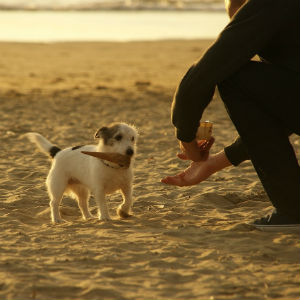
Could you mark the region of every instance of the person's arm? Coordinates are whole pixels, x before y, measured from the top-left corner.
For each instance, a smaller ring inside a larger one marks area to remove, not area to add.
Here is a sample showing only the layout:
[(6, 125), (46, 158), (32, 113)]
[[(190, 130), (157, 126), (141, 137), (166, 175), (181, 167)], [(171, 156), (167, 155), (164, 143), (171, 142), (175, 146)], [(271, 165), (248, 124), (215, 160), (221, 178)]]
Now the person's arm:
[[(189, 157), (193, 158), (194, 161), (203, 161), (206, 156), (207, 155), (203, 155), (204, 150), (200, 148), (195, 140), (191, 141), (193, 142), (180, 142), (180, 147), (182, 151), (182, 157)], [(225, 0), (225, 6), (227, 13), (231, 19), (234, 15), (241, 7), (246, 1), (247, 0)]]
[[(203, 161), (197, 162), (192, 162), (188, 168), (174, 176), (168, 176), (162, 179), (161, 182), (166, 184), (178, 186), (189, 186), (193, 185), (198, 184), (205, 180), (215, 173), (226, 168), (230, 166), (237, 166), (242, 162), (249, 159), (248, 153), (242, 142), (240, 136), (231, 145), (224, 148), (224, 150), (214, 155), (209, 155), (208, 151), (211, 148), (208, 148), (207, 155), (207, 159)], [(186, 159), (185, 156), (178, 155), (178, 157), (182, 159)]]
[(231, 163), (232, 165), (237, 166), (244, 161), (250, 159), (248, 152), (242, 141), (240, 137), (238, 137), (235, 141), (235, 142), (228, 146), (224, 148), (224, 152), (227, 158)]
[(186, 143), (193, 143), (199, 123), (204, 110), (211, 100), (216, 84), (221, 82), (235, 72), (245, 64), (272, 39), (277, 30), (286, 19), (288, 17), (291, 1), (273, 0), (249, 0), (234, 16), (215, 42), (205, 53), (201, 59), (191, 67), (182, 80), (175, 94), (172, 106), (172, 121), (176, 129), (176, 135), (179, 140)]

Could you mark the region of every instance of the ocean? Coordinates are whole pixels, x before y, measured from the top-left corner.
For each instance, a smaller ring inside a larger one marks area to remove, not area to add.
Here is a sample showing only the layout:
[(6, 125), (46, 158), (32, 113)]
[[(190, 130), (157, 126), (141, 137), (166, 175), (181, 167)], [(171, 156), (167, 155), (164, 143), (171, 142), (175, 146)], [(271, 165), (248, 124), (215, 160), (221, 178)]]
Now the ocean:
[(228, 22), (228, 18), (225, 11), (181, 10), (112, 10), (74, 11), (16, 10), (0, 10), (0, 41), (19, 42), (47, 42), (92, 41), (139, 41), (171, 39), (208, 39), (215, 38)]
[(107, 9), (151, 9), (170, 10), (174, 9), (179, 10), (218, 10), (224, 8), (223, 0), (0, 0), (0, 9), (16, 9), (39, 10), (43, 9), (50, 10), (84, 10)]

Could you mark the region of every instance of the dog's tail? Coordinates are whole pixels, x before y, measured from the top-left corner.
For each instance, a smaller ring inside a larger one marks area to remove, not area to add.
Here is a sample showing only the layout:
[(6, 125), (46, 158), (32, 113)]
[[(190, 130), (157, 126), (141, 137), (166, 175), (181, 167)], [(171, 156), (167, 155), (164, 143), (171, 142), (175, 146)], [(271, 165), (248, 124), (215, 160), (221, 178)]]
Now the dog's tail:
[(50, 142), (44, 137), (38, 133), (32, 132), (30, 132), (24, 135), (32, 142), (37, 145), (40, 150), (44, 153), (51, 156), (53, 159), (55, 156), (61, 149), (54, 145)]

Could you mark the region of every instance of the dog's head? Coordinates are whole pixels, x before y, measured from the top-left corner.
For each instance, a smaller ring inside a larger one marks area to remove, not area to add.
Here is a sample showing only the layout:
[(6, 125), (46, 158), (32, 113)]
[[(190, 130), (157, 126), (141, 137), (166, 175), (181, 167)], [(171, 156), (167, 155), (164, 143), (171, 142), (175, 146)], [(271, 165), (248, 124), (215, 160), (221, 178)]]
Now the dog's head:
[(108, 126), (103, 127), (97, 130), (95, 134), (95, 138), (100, 138), (99, 146), (100, 150), (104, 152), (114, 152), (131, 157), (135, 154), (136, 150), (136, 143), (138, 135), (136, 128), (127, 124), (123, 123), (113, 123)]

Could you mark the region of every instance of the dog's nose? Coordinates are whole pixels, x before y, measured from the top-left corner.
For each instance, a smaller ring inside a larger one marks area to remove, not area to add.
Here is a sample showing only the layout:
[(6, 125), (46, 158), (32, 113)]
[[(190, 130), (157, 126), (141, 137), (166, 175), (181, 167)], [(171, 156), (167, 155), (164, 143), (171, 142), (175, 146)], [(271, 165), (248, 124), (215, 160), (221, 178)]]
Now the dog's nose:
[(128, 148), (126, 151), (126, 155), (131, 156), (135, 153), (134, 152), (132, 148)]

